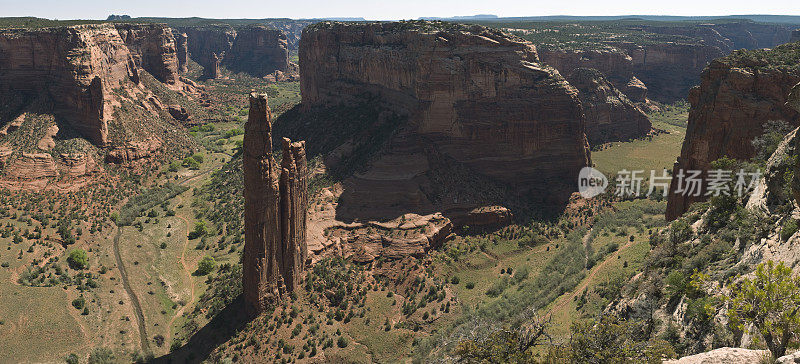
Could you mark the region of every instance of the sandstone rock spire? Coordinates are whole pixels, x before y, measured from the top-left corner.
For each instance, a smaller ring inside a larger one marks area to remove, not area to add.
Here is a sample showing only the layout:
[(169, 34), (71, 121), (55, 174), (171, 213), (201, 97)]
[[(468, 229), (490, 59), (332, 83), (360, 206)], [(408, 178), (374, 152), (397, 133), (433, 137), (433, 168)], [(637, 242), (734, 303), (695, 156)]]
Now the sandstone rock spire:
[(307, 252), (305, 235), (306, 221), (307, 196), (306, 185), (307, 163), (305, 155), (305, 145), (303, 141), (292, 143), (290, 139), (283, 138), (282, 146), (283, 155), (281, 164), (282, 168), (280, 184), (281, 194), (281, 200), (283, 248), (285, 268), (283, 272), (283, 276), (286, 287), (290, 290), (297, 288), (299, 281), (299, 276), (304, 269)]
[(250, 93), (250, 115), (245, 127), (243, 158), (245, 214), (245, 246), (243, 254), (243, 286), (245, 303), (249, 313), (256, 315), (277, 299), (283, 291), (292, 291), (299, 285), (300, 277), (304, 269), (307, 255), (306, 238), (306, 226), (308, 198), (306, 177), (308, 173), (304, 141), (292, 143), (289, 139), (283, 139), (283, 155), (280, 168), (272, 157), (271, 115), (265, 94)]
[(267, 104), (267, 95), (251, 93), (249, 98), (250, 106), (249, 116), (245, 126), (243, 150), (245, 241), (243, 256), (243, 283), (244, 297), (248, 310), (252, 313), (261, 312), (271, 300), (276, 299), (278, 295), (279, 261), (278, 252), (281, 233), (278, 219), (280, 202), (277, 167), (272, 157), (271, 128), (271, 113)]

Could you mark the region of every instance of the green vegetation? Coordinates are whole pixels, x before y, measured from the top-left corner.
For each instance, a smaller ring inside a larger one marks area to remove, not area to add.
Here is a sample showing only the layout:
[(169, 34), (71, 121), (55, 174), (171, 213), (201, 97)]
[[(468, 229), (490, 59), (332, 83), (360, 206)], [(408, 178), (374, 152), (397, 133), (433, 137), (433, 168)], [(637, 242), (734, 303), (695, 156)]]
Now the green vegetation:
[(88, 254), (82, 249), (75, 249), (70, 252), (67, 261), (70, 267), (75, 270), (82, 270), (88, 268)]
[(196, 273), (198, 275), (207, 275), (213, 271), (216, 266), (216, 262), (214, 258), (210, 256), (206, 255), (201, 260), (198, 264), (198, 267)]
[(147, 211), (182, 193), (188, 189), (188, 187), (169, 182), (161, 186), (156, 186), (142, 191), (129, 199), (127, 203), (121, 208), (115, 223), (120, 226), (132, 225), (137, 217), (144, 216)]
[(770, 260), (757, 266), (754, 279), (746, 278), (736, 285), (728, 299), (729, 306), (728, 313), (731, 326), (740, 332), (745, 331), (751, 324), (764, 341), (774, 359), (784, 355), (788, 346), (800, 331), (800, 276), (793, 275), (791, 269), (787, 267), (781, 262), (776, 264)]

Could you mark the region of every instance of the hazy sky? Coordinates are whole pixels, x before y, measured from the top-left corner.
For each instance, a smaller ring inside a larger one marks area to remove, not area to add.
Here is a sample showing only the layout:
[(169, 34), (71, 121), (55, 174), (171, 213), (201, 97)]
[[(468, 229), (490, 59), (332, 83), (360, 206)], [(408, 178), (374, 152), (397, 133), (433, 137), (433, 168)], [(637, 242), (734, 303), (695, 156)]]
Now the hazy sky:
[(525, 0), (396, 0), (392, 1), (360, 0), (333, 1), (315, 0), (246, 1), (242, 0), (129, 0), (123, 1), (101, 0), (0, 0), (0, 16), (32, 16), (61, 19), (103, 19), (110, 14), (126, 14), (136, 17), (143, 16), (229, 18), (276, 18), (363, 17), (370, 20), (413, 19), (425, 16), (449, 16), (483, 14), (495, 14), (501, 16), (586, 15), (718, 15), (751, 14), (800, 15), (800, 0), (666, 0), (626, 0), (620, 1), (598, 0)]

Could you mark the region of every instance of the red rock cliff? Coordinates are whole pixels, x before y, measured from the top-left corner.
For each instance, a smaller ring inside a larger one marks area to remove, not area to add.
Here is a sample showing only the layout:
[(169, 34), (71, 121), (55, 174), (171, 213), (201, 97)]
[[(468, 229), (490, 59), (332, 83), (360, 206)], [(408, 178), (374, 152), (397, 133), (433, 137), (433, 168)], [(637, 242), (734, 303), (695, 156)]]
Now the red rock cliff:
[(598, 70), (587, 68), (577, 68), (566, 76), (571, 85), (579, 90), (586, 117), (586, 134), (588, 141), (592, 144), (600, 144), (608, 142), (626, 140), (641, 137), (648, 134), (651, 129), (651, 123), (647, 116), (621, 92), (614, 87)]
[(168, 28), (160, 25), (129, 25), (95, 24), (53, 28), (0, 30), (0, 95), (23, 95), (29, 97), (44, 97), (53, 101), (55, 113), (77, 131), (97, 145), (106, 145), (109, 125), (118, 95), (113, 90), (133, 90), (139, 82), (139, 67), (146, 69), (160, 79), (177, 87), (177, 64), (175, 53), (174, 41)]
[[(794, 43), (777, 47), (773, 50), (741, 51), (713, 62), (703, 71), (700, 86), (693, 88), (689, 94), (690, 110), (687, 132), (680, 155), (674, 167), (673, 176), (680, 170), (707, 170), (711, 162), (723, 156), (739, 159), (753, 158), (755, 152), (751, 141), (763, 133), (763, 125), (770, 120), (784, 120), (795, 126), (800, 122), (800, 114), (785, 104), (791, 88), (800, 81), (799, 53), (800, 44)], [(675, 192), (678, 185), (672, 180), (666, 215), (669, 220), (674, 219), (686, 211), (691, 203), (706, 199), (702, 197), (684, 196)]]
[(349, 24), (326, 22), (308, 27), (304, 30), (300, 46), (301, 93), (305, 107), (361, 102), (363, 96), (378, 97), (394, 111), (409, 116), (410, 122), (407, 145), (424, 144), (485, 176), (512, 186), (521, 191), (536, 191), (554, 196), (573, 191), (578, 170), (589, 164), (589, 154), (584, 133), (584, 118), (577, 92), (554, 69), (538, 63), (535, 47), (530, 43), (498, 31), (478, 26), (465, 26), (431, 22), (416, 22)]
[(245, 245), (243, 255), (243, 287), (246, 306), (250, 314), (258, 313), (279, 298), (283, 290), (293, 291), (299, 283), (299, 277), (305, 267), (306, 251), (306, 219), (308, 200), (306, 188), (307, 169), (304, 142), (284, 141), (282, 162), (280, 168), (272, 156), (272, 121), (266, 95), (252, 93), (250, 97), (250, 112), (245, 128), (243, 152)]
[(158, 80), (168, 85), (174, 85), (180, 82), (178, 73), (179, 65), (175, 39), (170, 28), (159, 24), (135, 24), (119, 23), (115, 26), (138, 66), (149, 72)]
[(191, 58), (207, 69), (215, 67), (215, 61), (217, 57), (221, 65), (235, 72), (244, 72), (256, 77), (262, 77), (277, 71), (286, 72), (290, 71), (290, 64), (288, 58), (287, 37), (282, 31), (262, 26), (246, 26), (234, 28), (228, 25), (222, 24), (196, 27), (179, 27), (179, 31), (187, 34), (187, 45)]

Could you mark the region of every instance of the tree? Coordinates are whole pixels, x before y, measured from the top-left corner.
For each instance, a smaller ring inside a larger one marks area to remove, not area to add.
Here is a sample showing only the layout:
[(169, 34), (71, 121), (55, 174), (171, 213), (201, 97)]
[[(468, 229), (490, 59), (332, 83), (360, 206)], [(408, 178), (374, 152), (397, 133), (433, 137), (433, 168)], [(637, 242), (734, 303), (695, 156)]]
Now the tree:
[(70, 267), (75, 270), (80, 270), (88, 268), (88, 256), (86, 252), (82, 249), (75, 249), (70, 252), (67, 261)]
[(776, 264), (771, 260), (757, 266), (754, 279), (746, 278), (737, 286), (733, 290), (728, 299), (729, 306), (728, 313), (730, 325), (743, 332), (748, 324), (752, 324), (761, 336), (773, 357), (777, 358), (784, 355), (788, 344), (800, 331), (800, 277), (793, 275), (791, 269), (785, 266), (783, 262)]
[(210, 256), (206, 255), (201, 260), (198, 265), (197, 272), (198, 275), (206, 275), (210, 273), (214, 270), (216, 263), (214, 258)]
[(206, 221), (200, 221), (196, 222), (193, 231), (189, 233), (188, 238), (191, 240), (196, 239), (200, 237), (204, 236), (209, 233), (208, 232), (205, 222)]
[(115, 363), (116, 359), (113, 353), (110, 349), (104, 348), (96, 348), (90, 355), (88, 361), (89, 364), (106, 364)]

